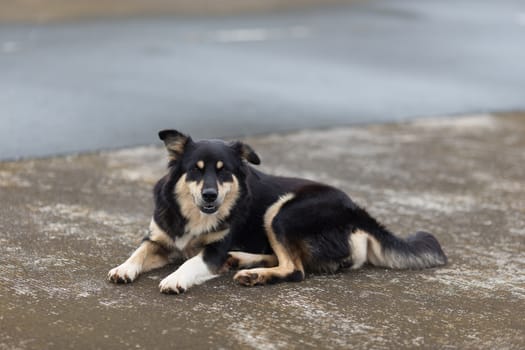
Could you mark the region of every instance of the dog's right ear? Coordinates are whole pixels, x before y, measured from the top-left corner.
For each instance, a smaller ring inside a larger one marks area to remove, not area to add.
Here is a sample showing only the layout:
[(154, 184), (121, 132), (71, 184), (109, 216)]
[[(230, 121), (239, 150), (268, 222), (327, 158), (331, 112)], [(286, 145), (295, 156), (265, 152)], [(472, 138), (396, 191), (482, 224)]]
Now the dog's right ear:
[(167, 129), (169, 130), (162, 130), (158, 132), (159, 137), (165, 144), (167, 151), (168, 149), (169, 156), (172, 160), (176, 160), (180, 159), (184, 152), (186, 145), (191, 141), (190, 137), (177, 131), (178, 130)]

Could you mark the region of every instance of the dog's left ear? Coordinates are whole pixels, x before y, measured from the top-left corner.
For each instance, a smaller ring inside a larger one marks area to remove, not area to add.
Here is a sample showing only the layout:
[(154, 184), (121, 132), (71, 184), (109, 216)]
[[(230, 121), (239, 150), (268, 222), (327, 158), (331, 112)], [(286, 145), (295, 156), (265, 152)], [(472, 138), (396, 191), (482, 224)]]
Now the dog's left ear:
[(258, 165), (262, 162), (261, 161), (259, 157), (252, 148), (252, 147), (239, 141), (234, 141), (230, 146), (238, 153), (241, 158), (253, 164)]
[(180, 131), (168, 129), (170, 130), (162, 130), (158, 132), (159, 137), (165, 144), (167, 150), (171, 159), (176, 160), (180, 159), (184, 152), (186, 146), (192, 139), (188, 136), (179, 132)]

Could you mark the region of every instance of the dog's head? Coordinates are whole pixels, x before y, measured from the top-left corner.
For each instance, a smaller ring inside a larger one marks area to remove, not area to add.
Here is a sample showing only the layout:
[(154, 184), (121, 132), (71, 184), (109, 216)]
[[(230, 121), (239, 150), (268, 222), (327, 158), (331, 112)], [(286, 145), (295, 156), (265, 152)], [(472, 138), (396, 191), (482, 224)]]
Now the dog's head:
[[(253, 164), (260, 164), (260, 159), (250, 146), (238, 141), (229, 143), (221, 140), (211, 140), (193, 141), (190, 137), (175, 130), (161, 130), (158, 137), (164, 142), (170, 156), (170, 166), (175, 166), (179, 169), (181, 176), (177, 183), (175, 190), (179, 200), (184, 207), (192, 206), (198, 208), (203, 213), (213, 215), (223, 207), (228, 213), (239, 194), (239, 177), (246, 161)], [(185, 211), (194, 211), (187, 207)]]

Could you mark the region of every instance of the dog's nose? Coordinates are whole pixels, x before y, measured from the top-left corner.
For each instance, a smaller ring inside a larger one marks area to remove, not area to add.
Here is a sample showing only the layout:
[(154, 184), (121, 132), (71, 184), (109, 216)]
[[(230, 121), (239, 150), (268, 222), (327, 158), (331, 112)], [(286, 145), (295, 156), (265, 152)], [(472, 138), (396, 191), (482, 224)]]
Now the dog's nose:
[(218, 195), (217, 190), (213, 188), (207, 188), (202, 191), (202, 196), (204, 200), (205, 201), (209, 203), (213, 202), (217, 199)]

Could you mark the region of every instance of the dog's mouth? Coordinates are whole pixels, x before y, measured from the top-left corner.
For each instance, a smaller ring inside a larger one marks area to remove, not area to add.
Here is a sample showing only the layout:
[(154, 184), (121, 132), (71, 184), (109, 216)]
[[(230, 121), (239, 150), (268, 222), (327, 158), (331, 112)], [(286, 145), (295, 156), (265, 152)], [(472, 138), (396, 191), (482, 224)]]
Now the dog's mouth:
[(215, 203), (208, 203), (201, 205), (200, 208), (201, 211), (206, 214), (211, 214), (215, 213), (218, 209), (218, 205)]

